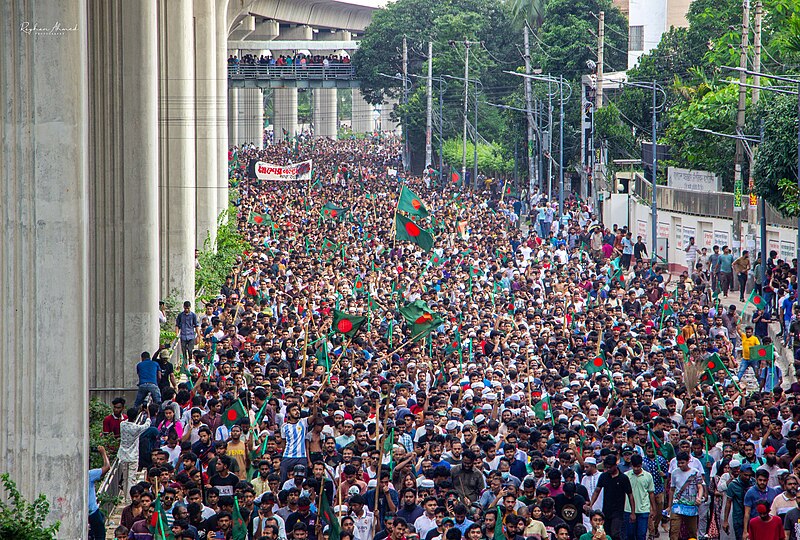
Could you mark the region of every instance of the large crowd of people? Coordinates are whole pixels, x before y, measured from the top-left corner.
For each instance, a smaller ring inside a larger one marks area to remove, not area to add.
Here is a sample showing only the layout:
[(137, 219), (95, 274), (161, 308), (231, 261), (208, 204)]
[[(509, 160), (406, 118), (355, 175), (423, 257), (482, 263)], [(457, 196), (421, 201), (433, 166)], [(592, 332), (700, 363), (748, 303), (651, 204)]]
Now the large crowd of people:
[[(143, 390), (127, 416), (119, 402), (108, 428), (120, 437), (120, 454), (130, 469), (118, 538), (149, 539), (171, 531), (176, 539), (343, 540), (639, 540), (696, 538), (750, 540), (798, 539), (800, 512), (796, 504), (800, 388), (783, 388), (760, 297), (753, 298), (743, 313), (691, 273), (675, 277), (649, 261), (646, 244), (623, 227), (604, 226), (591, 204), (566, 194), (563, 214), (541, 193), (526, 194), (494, 181), (473, 189), (429, 173), (419, 176), (402, 172), (399, 141), (380, 135), (341, 141), (298, 139), (261, 148), (230, 149), (231, 184), (237, 192), (238, 228), (249, 245), (216, 297), (200, 307), (188, 303), (175, 323), (182, 346), (177, 362), (167, 352), (144, 353), (137, 367)], [(263, 181), (246, 175), (251, 160), (285, 164), (313, 160), (311, 181)], [(793, 290), (792, 274), (779, 260), (769, 271)], [(135, 484), (135, 469), (145, 469), (145, 480)]]

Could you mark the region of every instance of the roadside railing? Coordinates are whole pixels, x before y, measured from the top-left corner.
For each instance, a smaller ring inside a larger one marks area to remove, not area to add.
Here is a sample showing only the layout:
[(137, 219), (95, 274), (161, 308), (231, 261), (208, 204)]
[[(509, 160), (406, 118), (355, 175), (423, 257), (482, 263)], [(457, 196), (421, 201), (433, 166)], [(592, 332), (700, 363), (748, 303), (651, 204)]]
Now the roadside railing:
[(228, 65), (228, 78), (232, 80), (265, 79), (296, 80), (351, 80), (355, 78), (355, 70), (351, 64), (333, 64), (327, 67), (319, 64), (282, 66), (262, 64), (244, 65)]

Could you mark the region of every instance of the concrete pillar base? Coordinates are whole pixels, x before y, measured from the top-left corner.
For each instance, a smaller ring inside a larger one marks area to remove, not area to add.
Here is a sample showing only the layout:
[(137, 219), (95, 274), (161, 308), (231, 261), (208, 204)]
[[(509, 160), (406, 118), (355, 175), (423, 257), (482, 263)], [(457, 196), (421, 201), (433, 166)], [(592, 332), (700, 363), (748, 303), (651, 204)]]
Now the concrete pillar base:
[(237, 103), (238, 107), (237, 113), (238, 117), (238, 138), (239, 144), (253, 144), (259, 148), (263, 148), (263, 132), (264, 116), (263, 95), (261, 90), (256, 88), (244, 88), (239, 90), (239, 94)]
[(363, 99), (363, 95), (359, 90), (354, 88), (352, 91), (352, 107), (351, 128), (353, 132), (358, 134), (367, 133), (371, 133), (374, 129), (373, 110), (373, 106)]
[(337, 89), (315, 89), (313, 92), (313, 113), (314, 137), (319, 138), (337, 138), (338, 122)]
[(297, 131), (297, 89), (293, 88), (283, 88), (273, 90), (273, 117), (274, 141), (276, 142), (293, 138)]

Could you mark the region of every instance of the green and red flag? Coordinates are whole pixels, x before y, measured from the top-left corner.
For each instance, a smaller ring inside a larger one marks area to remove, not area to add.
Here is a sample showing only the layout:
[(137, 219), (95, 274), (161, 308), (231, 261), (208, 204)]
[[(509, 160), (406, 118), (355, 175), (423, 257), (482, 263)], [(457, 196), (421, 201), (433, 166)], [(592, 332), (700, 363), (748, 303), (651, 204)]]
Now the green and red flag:
[(398, 203), (398, 210), (413, 216), (426, 217), (429, 215), (427, 209), (416, 194), (405, 186), (403, 186)]
[(704, 431), (704, 435), (707, 447), (713, 447), (718, 442), (718, 437), (714, 430), (712, 425), (709, 421), (705, 416), (703, 425)]
[(703, 374), (699, 377), (699, 382), (703, 383), (715, 380), (715, 374), (720, 371), (728, 372), (722, 360), (716, 352), (707, 358), (705, 368)]
[(462, 341), (461, 339), (460, 332), (456, 329), (452, 338), (448, 344), (445, 348), (445, 355), (449, 355), (460, 350)]
[(327, 341), (321, 344), (317, 350), (315, 356), (317, 360), (317, 365), (323, 365), (328, 371), (331, 366), (330, 359), (328, 351)]
[(496, 509), (497, 514), (495, 520), (495, 525), (493, 533), (493, 540), (505, 540), (504, 528), (501, 509), (499, 504)]
[(759, 345), (750, 347), (750, 360), (765, 360), (770, 362), (774, 361), (774, 346), (771, 344), (767, 345)]
[(250, 278), (247, 278), (245, 285), (245, 294), (250, 297), (254, 298), (258, 296), (258, 288), (254, 284)]
[(648, 431), (650, 435), (651, 443), (653, 447), (654, 453), (663, 457), (665, 457), (663, 447), (663, 441), (656, 434), (652, 429), (648, 427)]
[(240, 399), (238, 399), (226, 409), (223, 414), (223, 423), (229, 428), (239, 421), (247, 416), (247, 412)]
[(329, 540), (340, 540), (340, 524), (338, 519), (332, 509), (329, 501), (327, 495), (323, 493), (321, 500), (319, 511), (320, 516), (328, 525), (328, 534)]
[(475, 278), (483, 276), (484, 274), (483, 270), (480, 267), (471, 265), (470, 267), (469, 274), (470, 272), (470, 277)]
[(678, 347), (684, 354), (684, 355), (688, 354), (689, 350), (685, 337), (681, 334), (678, 334), (676, 340)]
[(537, 419), (543, 420), (547, 418), (551, 413), (550, 408), (550, 397), (546, 396), (539, 401), (533, 405), (533, 410)]
[(366, 289), (362, 276), (356, 276), (353, 285), (353, 294), (356, 295), (359, 293), (364, 293)]
[(600, 353), (590, 360), (584, 365), (584, 368), (590, 376), (596, 373), (606, 371), (606, 365), (603, 351), (600, 351)]
[(747, 303), (752, 303), (757, 310), (763, 310), (766, 306), (766, 302), (763, 297), (755, 290), (753, 290), (748, 298)]
[(271, 218), (268, 214), (251, 211), (248, 217), (248, 223), (260, 225), (265, 225), (271, 222)]
[(455, 184), (459, 183), (462, 181), (462, 177), (460, 172), (456, 171), (452, 172), (451, 173), (451, 181)]
[(349, 337), (353, 337), (364, 323), (366, 322), (366, 317), (351, 315), (335, 309), (333, 311), (333, 318), (332, 329)]
[(232, 514), (232, 540), (247, 540), (248, 536), (248, 530), (242, 515), (238, 501), (238, 497), (234, 496), (234, 506)]
[(331, 202), (327, 202), (323, 207), (322, 212), (322, 216), (325, 218), (344, 220), (346, 217), (347, 209), (339, 206)]
[(443, 321), (438, 314), (432, 311), (423, 300), (417, 300), (398, 310), (408, 325), (411, 326), (413, 340), (416, 341), (420, 339), (424, 339), (433, 330), (442, 324)]
[(440, 257), (440, 256), (434, 253), (431, 258), (429, 264), (431, 266), (437, 267), (445, 263), (448, 259), (444, 257)]
[(411, 220), (398, 213), (395, 217), (395, 233), (398, 240), (410, 241), (426, 251), (430, 251), (432, 249), (434, 242), (432, 235)]
[(334, 250), (338, 249), (338, 244), (326, 238), (323, 238), (322, 243), (322, 250)]
[(151, 516), (149, 526), (153, 535), (154, 540), (175, 540), (170, 526), (168, 522), (166, 513), (161, 502), (160, 494), (156, 494), (155, 509)]

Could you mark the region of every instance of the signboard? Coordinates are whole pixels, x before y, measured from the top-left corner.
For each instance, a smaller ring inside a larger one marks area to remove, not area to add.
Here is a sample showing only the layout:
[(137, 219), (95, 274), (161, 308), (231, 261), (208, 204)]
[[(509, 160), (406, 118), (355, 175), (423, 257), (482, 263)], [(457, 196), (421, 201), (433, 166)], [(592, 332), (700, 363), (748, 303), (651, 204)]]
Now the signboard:
[(749, 198), (749, 204), (751, 208), (757, 208), (758, 202), (758, 197), (755, 193), (750, 193)]
[(677, 224), (674, 226), (676, 243), (676, 248), (680, 250), (684, 248), (682, 226)]
[(781, 252), (780, 251), (780, 244), (779, 240), (775, 239), (768, 239), (768, 254), (770, 251), (774, 251), (777, 253)]
[(780, 241), (780, 250), (779, 254), (780, 258), (787, 262), (791, 262), (791, 260), (797, 256), (796, 253), (795, 244), (791, 242), (785, 241)]
[(689, 245), (689, 239), (695, 236), (695, 241), (697, 244), (696, 233), (696, 229), (692, 227), (683, 227), (683, 239), (684, 237), (683, 246), (684, 248)]
[(677, 189), (693, 191), (714, 192), (720, 191), (720, 182), (716, 175), (708, 171), (692, 170), (669, 166), (668, 169), (668, 187)]
[(255, 172), (258, 179), (274, 181), (308, 181), (311, 179), (312, 159), (294, 164), (284, 165), (279, 165), (262, 162), (257, 162), (255, 168)]
[(668, 261), (667, 257), (668, 253), (668, 239), (666, 236), (657, 238), (656, 245), (656, 256), (659, 261), (666, 262)]
[(703, 242), (702, 247), (707, 247), (710, 251), (713, 245), (714, 235), (713, 231), (707, 230), (703, 230)]
[(726, 245), (729, 245), (730, 233), (726, 231), (721, 231), (715, 230), (713, 233), (713, 244), (717, 245), (721, 248)]
[(734, 187), (734, 210), (738, 211), (742, 210), (742, 202), (743, 184), (741, 179), (737, 179), (739, 180), (735, 180)]
[(670, 227), (668, 223), (658, 222), (657, 227), (657, 233), (659, 238), (668, 238), (670, 233)]
[(637, 236), (641, 236), (643, 241), (647, 241), (647, 235), (646, 233), (647, 225), (646, 221), (641, 220), (637, 220)]

